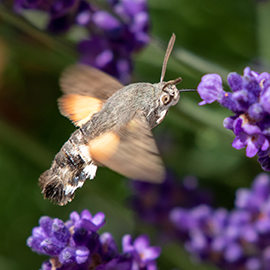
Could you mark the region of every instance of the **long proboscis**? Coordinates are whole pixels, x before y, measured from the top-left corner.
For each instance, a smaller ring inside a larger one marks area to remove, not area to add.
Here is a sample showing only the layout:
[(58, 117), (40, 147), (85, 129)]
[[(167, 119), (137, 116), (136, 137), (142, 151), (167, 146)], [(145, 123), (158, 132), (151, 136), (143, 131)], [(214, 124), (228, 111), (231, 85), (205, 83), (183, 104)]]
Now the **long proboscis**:
[(196, 89), (180, 89), (177, 91), (182, 92), (193, 92), (198, 90)]
[(168, 60), (170, 56), (172, 50), (175, 42), (175, 38), (176, 38), (174, 33), (173, 33), (169, 41), (165, 55), (162, 67), (161, 78), (160, 77), (160, 82), (163, 82), (165, 76)]

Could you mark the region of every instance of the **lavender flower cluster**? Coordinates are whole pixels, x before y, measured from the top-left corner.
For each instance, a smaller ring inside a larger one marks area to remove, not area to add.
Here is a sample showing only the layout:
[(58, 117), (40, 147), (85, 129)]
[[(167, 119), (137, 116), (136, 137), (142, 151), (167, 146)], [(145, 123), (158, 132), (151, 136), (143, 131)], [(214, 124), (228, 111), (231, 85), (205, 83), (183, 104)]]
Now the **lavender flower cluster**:
[(225, 118), (223, 124), (225, 128), (233, 131), (236, 136), (232, 144), (233, 148), (240, 149), (246, 147), (246, 157), (253, 157), (258, 154), (258, 159), (264, 171), (270, 171), (270, 114), (270, 74), (266, 72), (260, 74), (247, 67), (245, 67), (243, 77), (234, 72), (229, 74), (227, 79), (230, 87), (233, 92), (226, 92), (223, 90), (221, 77), (217, 74), (208, 74), (203, 76), (197, 90), (203, 101), (198, 104), (202, 105), (216, 101), (230, 110), (235, 114), (233, 116)]
[(138, 181), (130, 181), (130, 187), (133, 193), (130, 200), (130, 205), (138, 217), (135, 219), (141, 222), (141, 223), (149, 225), (156, 228), (158, 233), (158, 237), (161, 242), (167, 242), (178, 237), (183, 238), (173, 226), (169, 218), (169, 213), (174, 207), (179, 206), (189, 208), (197, 206), (201, 204), (207, 204), (211, 205), (213, 202), (213, 195), (208, 191), (198, 187), (198, 179), (193, 176), (187, 176), (182, 179), (182, 181), (178, 181), (178, 180), (173, 173), (168, 171), (165, 180), (162, 184), (155, 184)]
[(178, 230), (187, 234), (188, 239), (185, 243), (185, 248), (196, 257), (202, 260), (207, 260), (215, 264), (223, 269), (236, 270), (270, 270), (270, 178), (268, 174), (262, 173), (256, 177), (250, 189), (246, 188), (237, 189), (234, 209), (230, 211), (222, 208), (214, 209), (206, 205), (201, 205), (189, 210), (179, 207), (172, 210), (170, 214), (170, 218)]
[(94, 216), (87, 210), (83, 210), (80, 215), (76, 212), (70, 213), (70, 220), (64, 223), (63, 221), (57, 218), (53, 219), (47, 216), (40, 217), (39, 226), (32, 229), (32, 235), (27, 240), (27, 245), (35, 252), (51, 256), (50, 260), (45, 261), (42, 265), (43, 270), (59, 269), (64, 270), (88, 269), (105, 270), (113, 269), (118, 270), (156, 270), (157, 268), (155, 259), (160, 255), (161, 247), (153, 247), (149, 246), (150, 243), (147, 235), (141, 235), (133, 241), (130, 235), (125, 235), (122, 239), (123, 253), (119, 252), (113, 237), (110, 233), (106, 232), (100, 235), (96, 232), (105, 225), (105, 216), (101, 211)]
[(147, 0), (105, 0), (106, 11), (85, 0), (46, 0), (42, 1), (38, 0), (15, 0), (14, 5), (15, 12), (20, 12), (24, 9), (40, 10), (49, 13), (49, 21), (47, 26), (47, 30), (56, 34), (67, 32), (73, 25), (78, 25), (85, 28), (91, 34), (89, 38), (81, 41), (78, 45), (78, 49), (81, 55), (80, 60), (81, 63), (91, 65), (108, 73), (126, 83), (130, 81), (130, 74), (132, 70), (132, 62), (131, 57), (133, 53), (138, 51), (144, 47), (149, 41), (149, 37), (148, 33), (149, 27), (149, 17), (147, 7)]

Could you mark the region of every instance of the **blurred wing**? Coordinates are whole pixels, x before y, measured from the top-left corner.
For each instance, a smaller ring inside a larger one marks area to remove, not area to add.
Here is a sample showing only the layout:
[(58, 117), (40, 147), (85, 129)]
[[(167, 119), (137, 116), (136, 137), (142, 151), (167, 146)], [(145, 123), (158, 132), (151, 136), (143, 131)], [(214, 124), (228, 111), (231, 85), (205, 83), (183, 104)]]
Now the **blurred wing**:
[(71, 120), (76, 126), (81, 126), (87, 122), (88, 121), (89, 121), (93, 114), (101, 110), (103, 104), (102, 101), (92, 97), (75, 94), (71, 94), (67, 95), (64, 95), (60, 98), (58, 100), (58, 104), (60, 112), (63, 116), (65, 116)]
[(160, 183), (164, 180), (165, 174), (163, 163), (161, 159), (154, 139), (147, 122), (144, 116), (140, 114), (136, 114), (136, 116), (125, 126), (116, 132), (109, 132), (102, 135), (90, 142), (90, 154), (94, 161), (103, 165), (127, 177), (138, 180)]
[(64, 71), (60, 80), (60, 85), (64, 94), (59, 100), (59, 109), (61, 114), (69, 118), (75, 125), (80, 126), (88, 121), (93, 114), (101, 110), (103, 104), (110, 96), (123, 87), (121, 83), (112, 77), (97, 69), (86, 65), (74, 65), (69, 67)]
[(123, 86), (118, 80), (103, 72), (95, 68), (89, 66), (83, 65), (74, 65), (67, 68), (63, 73), (60, 79), (60, 85), (64, 94), (76, 94), (93, 97), (102, 101), (103, 102), (107, 100), (110, 96), (123, 87)]

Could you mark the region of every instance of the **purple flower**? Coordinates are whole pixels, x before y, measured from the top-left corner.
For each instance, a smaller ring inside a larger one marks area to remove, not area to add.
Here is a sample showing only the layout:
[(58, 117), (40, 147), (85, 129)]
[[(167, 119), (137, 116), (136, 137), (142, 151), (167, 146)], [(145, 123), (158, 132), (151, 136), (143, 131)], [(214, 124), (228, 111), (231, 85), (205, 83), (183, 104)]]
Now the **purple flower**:
[(93, 66), (104, 71), (117, 78), (124, 84), (129, 83), (133, 67), (132, 62), (132, 54), (140, 50), (148, 44), (150, 39), (148, 33), (150, 21), (148, 13), (147, 0), (106, 0), (108, 8), (111, 12), (98, 8), (95, 4), (85, 0), (49, 0), (45, 1), (31, 0), (16, 0), (14, 4), (14, 11), (19, 12), (23, 9), (41, 10), (49, 13), (49, 21), (46, 27), (48, 31), (54, 34), (66, 34), (72, 26), (77, 24), (86, 29), (90, 36), (78, 42), (78, 50), (80, 54), (79, 62)]
[[(208, 191), (199, 188), (198, 179), (193, 176), (186, 176), (181, 181), (174, 176), (171, 172), (167, 172), (165, 180), (162, 184), (153, 184), (140, 181), (131, 181), (130, 183), (133, 194), (130, 201), (131, 206), (138, 216), (137, 220), (141, 221), (158, 229), (159, 236), (159, 240), (166, 241), (170, 239), (175, 239), (176, 235), (176, 231), (172, 227), (169, 218), (169, 211), (177, 206), (188, 207), (188, 208), (196, 206), (200, 204), (212, 204), (212, 196)], [(177, 233), (177, 237), (179, 237), (178, 232)]]
[(32, 250), (38, 253), (45, 254), (50, 256), (59, 255), (66, 245), (69, 240), (70, 234), (68, 229), (62, 221), (58, 219), (52, 219), (48, 217), (44, 216), (39, 221), (40, 227), (33, 228), (32, 232), (32, 236), (27, 239), (27, 245), (32, 248)]
[(93, 23), (98, 27), (109, 33), (111, 32), (114, 33), (120, 31), (123, 26), (122, 26), (120, 21), (109, 13), (101, 10), (102, 11), (98, 11), (93, 14)]
[(213, 263), (223, 269), (237, 270), (240, 269), (254, 269), (269, 270), (270, 252), (270, 178), (268, 174), (262, 173), (255, 178), (251, 187), (238, 189), (236, 193), (235, 204), (235, 208), (230, 211), (221, 208), (215, 209), (205, 205), (195, 207), (189, 210), (178, 207), (171, 210), (170, 214), (170, 218), (176, 229), (181, 231), (182, 234), (186, 233), (185, 247), (187, 251), (200, 260), (206, 260)]
[(208, 74), (203, 76), (197, 90), (203, 100), (200, 105), (217, 101), (223, 106), (231, 110), (234, 114), (233, 116), (225, 118), (223, 123), (224, 127), (233, 131), (236, 137), (231, 145), (238, 150), (246, 147), (246, 156), (249, 157), (259, 156), (258, 160), (261, 164), (263, 170), (270, 171), (270, 160), (269, 158), (270, 142), (270, 74), (265, 72), (260, 74), (251, 70), (249, 67), (244, 69), (244, 75), (242, 76), (234, 72), (228, 75), (228, 84), (233, 92), (225, 92), (222, 87), (222, 82), (220, 77), (216, 74)]
[(132, 242), (132, 239), (130, 235), (125, 235), (122, 240), (123, 252), (131, 254), (133, 258), (133, 261), (132, 270), (143, 268), (143, 269), (147, 269), (152, 270), (156, 269), (155, 259), (158, 258), (161, 252), (161, 248), (159, 247), (153, 247), (149, 246), (150, 242), (148, 236), (146, 235), (142, 235), (140, 236)]
[(87, 230), (88, 231), (95, 232), (105, 225), (105, 217), (104, 213), (100, 212), (93, 216), (92, 215), (88, 210), (83, 210), (80, 215), (76, 212), (72, 212), (70, 215), (71, 224), (69, 222), (69, 227), (72, 224), (76, 230), (78, 228), (83, 228)]
[[(160, 254), (160, 247), (149, 247), (149, 238), (145, 235), (139, 236), (133, 244), (129, 235), (130, 241), (124, 240), (124, 254), (119, 253), (115, 241), (110, 233), (104, 233), (100, 236), (97, 232), (105, 223), (105, 216), (101, 211), (93, 216), (88, 210), (84, 210), (79, 214), (73, 211), (70, 215), (70, 219), (65, 223), (57, 218), (53, 219), (49, 217), (41, 217), (39, 221), (39, 227), (35, 227), (32, 231), (32, 235), (27, 240), (27, 245), (35, 252), (51, 256), (50, 260), (46, 261), (42, 264), (42, 269), (46, 270), (57, 269), (62, 270), (81, 269), (85, 270), (90, 269), (107, 270), (111, 269), (122, 270), (143, 270), (147, 269), (152, 270), (156, 269), (156, 264), (155, 260)], [(128, 239), (125, 235), (123, 239)]]
[(203, 101), (198, 104), (200, 105), (204, 105), (208, 103), (213, 103), (214, 101), (221, 100), (224, 92), (222, 85), (222, 81), (221, 77), (217, 74), (208, 74), (203, 76), (199, 85), (198, 86), (197, 90)]

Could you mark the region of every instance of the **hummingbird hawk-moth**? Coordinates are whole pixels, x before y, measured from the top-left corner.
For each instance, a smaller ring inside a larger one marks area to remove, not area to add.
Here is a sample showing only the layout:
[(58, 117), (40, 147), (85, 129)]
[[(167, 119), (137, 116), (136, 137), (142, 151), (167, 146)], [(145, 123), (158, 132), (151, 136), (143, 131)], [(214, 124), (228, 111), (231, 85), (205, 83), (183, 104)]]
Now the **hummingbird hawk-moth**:
[(147, 83), (135, 83), (124, 86), (114, 78), (92, 67), (83, 65), (74, 65), (65, 70), (60, 80), (61, 87), (64, 94), (58, 101), (61, 114), (69, 118), (79, 129), (74, 132), (56, 155), (50, 168), (40, 176), (39, 183), (44, 197), (60, 205), (64, 205), (73, 199), (77, 188), (81, 187), (87, 178), (94, 179), (98, 165), (105, 166), (129, 178), (156, 183), (160, 183), (164, 180), (165, 170), (152, 134), (151, 129), (162, 122), (168, 111), (169, 107), (173, 106), (178, 102), (180, 95), (175, 85), (181, 82), (181, 78), (165, 82), (163, 81), (165, 74), (168, 60), (175, 41), (174, 33), (169, 42), (164, 59), (160, 82), (155, 84)]

